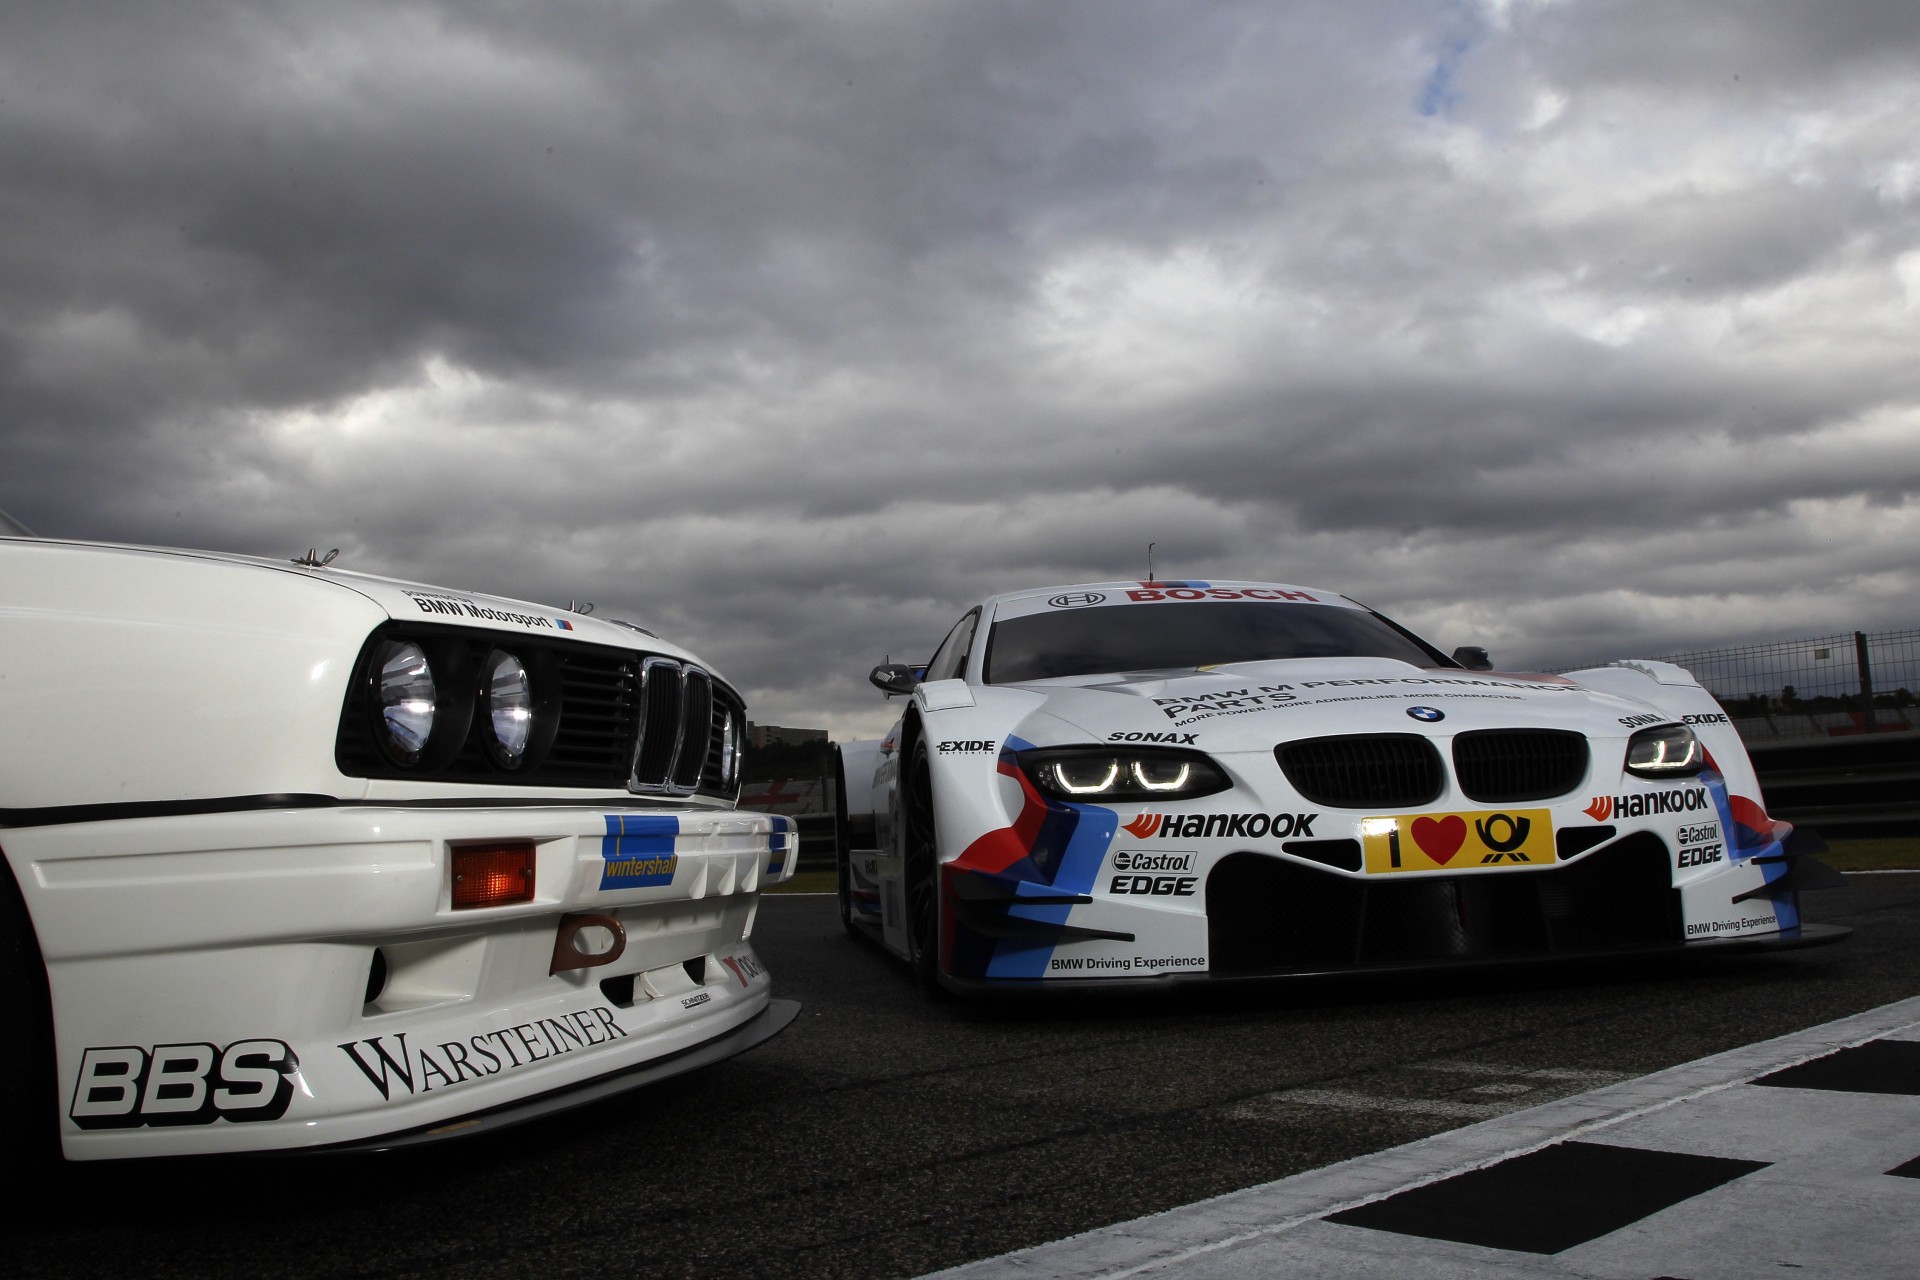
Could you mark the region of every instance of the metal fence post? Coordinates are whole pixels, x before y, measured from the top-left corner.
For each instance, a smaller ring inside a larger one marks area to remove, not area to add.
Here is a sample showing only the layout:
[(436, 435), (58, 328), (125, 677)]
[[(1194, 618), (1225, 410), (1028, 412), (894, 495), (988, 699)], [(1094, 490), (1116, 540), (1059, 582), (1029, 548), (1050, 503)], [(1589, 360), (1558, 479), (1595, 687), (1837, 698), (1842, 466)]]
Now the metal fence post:
[(1866, 733), (1875, 732), (1875, 718), (1872, 678), (1866, 633), (1857, 630), (1854, 634), (1861, 697), (1864, 710), (1863, 728)]

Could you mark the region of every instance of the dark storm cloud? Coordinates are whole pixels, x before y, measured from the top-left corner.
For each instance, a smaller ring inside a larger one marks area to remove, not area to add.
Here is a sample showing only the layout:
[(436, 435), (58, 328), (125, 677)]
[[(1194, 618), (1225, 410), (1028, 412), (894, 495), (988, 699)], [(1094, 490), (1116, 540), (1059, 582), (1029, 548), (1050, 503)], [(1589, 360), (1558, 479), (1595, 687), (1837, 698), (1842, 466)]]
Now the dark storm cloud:
[(1345, 588), (1453, 643), (1487, 639), (1524, 661), (1910, 622), (1919, 516), (1920, 159), (1912, 140), (1920, 25), (1910, 4), (1103, 4), (347, 3), (37, 6), (9, 17), (0, 88), (0, 503), (46, 532), (288, 553), (338, 544), (354, 567), (551, 600), (588, 600), (694, 644), (752, 692), (760, 718), (854, 726), (879, 714), (860, 677), (881, 656), (922, 657), (971, 597), (1016, 585), (1141, 574), (1151, 540), (1168, 574), (1275, 577)]
[(1736, 78), (1750, 93), (1805, 92), (1824, 97), (1834, 92), (1836, 75), (1895, 73), (1908, 66), (1920, 31), (1920, 12), (1902, 0), (1836, 0), (1813, 7), (1791, 3), (1669, 5), (1656, 0), (1610, 0), (1596, 4), (1513, 4), (1516, 31), (1529, 37), (1529, 58), (1567, 81), (1686, 91), (1687, 86), (1723, 102)]

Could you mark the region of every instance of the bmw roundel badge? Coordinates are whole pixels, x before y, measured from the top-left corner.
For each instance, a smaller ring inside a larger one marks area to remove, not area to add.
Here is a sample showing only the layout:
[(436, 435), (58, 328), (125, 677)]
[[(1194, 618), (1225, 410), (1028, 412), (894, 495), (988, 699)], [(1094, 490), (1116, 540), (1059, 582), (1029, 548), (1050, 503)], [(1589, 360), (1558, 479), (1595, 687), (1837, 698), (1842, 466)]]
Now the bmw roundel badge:
[(1445, 713), (1439, 709), (1423, 706), (1408, 707), (1406, 714), (1417, 720), (1428, 723), (1437, 722), (1445, 718)]

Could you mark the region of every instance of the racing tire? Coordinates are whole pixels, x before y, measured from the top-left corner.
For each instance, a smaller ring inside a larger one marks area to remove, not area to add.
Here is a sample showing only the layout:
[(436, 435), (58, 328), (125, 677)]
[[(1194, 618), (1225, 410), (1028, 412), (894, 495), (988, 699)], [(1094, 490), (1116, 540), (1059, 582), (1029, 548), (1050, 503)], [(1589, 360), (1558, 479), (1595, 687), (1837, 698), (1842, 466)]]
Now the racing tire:
[(929, 753), (923, 740), (915, 744), (902, 790), (903, 862), (905, 925), (909, 965), (917, 985), (930, 996), (940, 997), (946, 994), (939, 980), (939, 928), (941, 913), (938, 846)]
[(835, 791), (835, 860), (838, 910), (842, 926), (849, 935), (857, 939), (866, 940), (865, 931), (856, 923), (852, 901), (850, 855), (852, 842), (849, 823), (844, 760), (836, 750), (834, 779)]
[(22, 1042), (0, 1057), (0, 1147), (27, 1168), (46, 1167), (60, 1161), (52, 1017), (46, 973), (32, 924), (17, 886), (4, 861), (0, 859), (0, 1024), (14, 1030)]

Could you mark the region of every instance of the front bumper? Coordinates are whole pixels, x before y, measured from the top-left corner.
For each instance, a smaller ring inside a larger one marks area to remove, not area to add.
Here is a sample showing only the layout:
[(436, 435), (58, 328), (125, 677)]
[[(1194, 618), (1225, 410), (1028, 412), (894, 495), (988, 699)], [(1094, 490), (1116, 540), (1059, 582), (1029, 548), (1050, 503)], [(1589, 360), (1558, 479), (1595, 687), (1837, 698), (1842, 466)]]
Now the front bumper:
[(986, 963), (950, 965), (943, 977), (955, 989), (1017, 990), (1043, 982), (1075, 987), (1483, 967), (1612, 957), (1788, 948), (1839, 941), (1850, 931), (1803, 924), (1798, 891), (1836, 883), (1838, 876), (1801, 848), (1735, 862), (1716, 859), (1680, 878), (1674, 868), (1686, 855), (1645, 830), (1546, 866), (1440, 875), (1387, 876), (1245, 850), (1201, 860), (1183, 852), (1164, 857), (1173, 867), (1103, 876), (1084, 892), (946, 866), (943, 897), (952, 956)]
[[(791, 821), (767, 815), (672, 805), (635, 807), (611, 798), (602, 806), (451, 807), (365, 806), (134, 818), (0, 831), (39, 940), (52, 1002), (63, 1149), (75, 1159), (383, 1143), (397, 1134), (443, 1134), (473, 1118), (545, 1113), (541, 1099), (597, 1097), (596, 1083), (641, 1084), (651, 1063), (684, 1070), (757, 1043), (751, 1027), (765, 1028), (771, 980), (748, 942), (762, 886), (791, 875), (797, 850)], [(449, 849), (462, 843), (532, 841), (536, 861), (533, 902), (459, 911), (450, 906)], [(625, 940), (608, 962), (557, 969), (556, 936), (569, 916), (616, 924)]]
[(772, 999), (752, 1018), (690, 1049), (571, 1088), (510, 1104), (448, 1124), (325, 1148), (329, 1152), (387, 1151), (493, 1132), (583, 1106), (723, 1061), (773, 1038), (794, 1021), (802, 1007), (796, 1000)]

